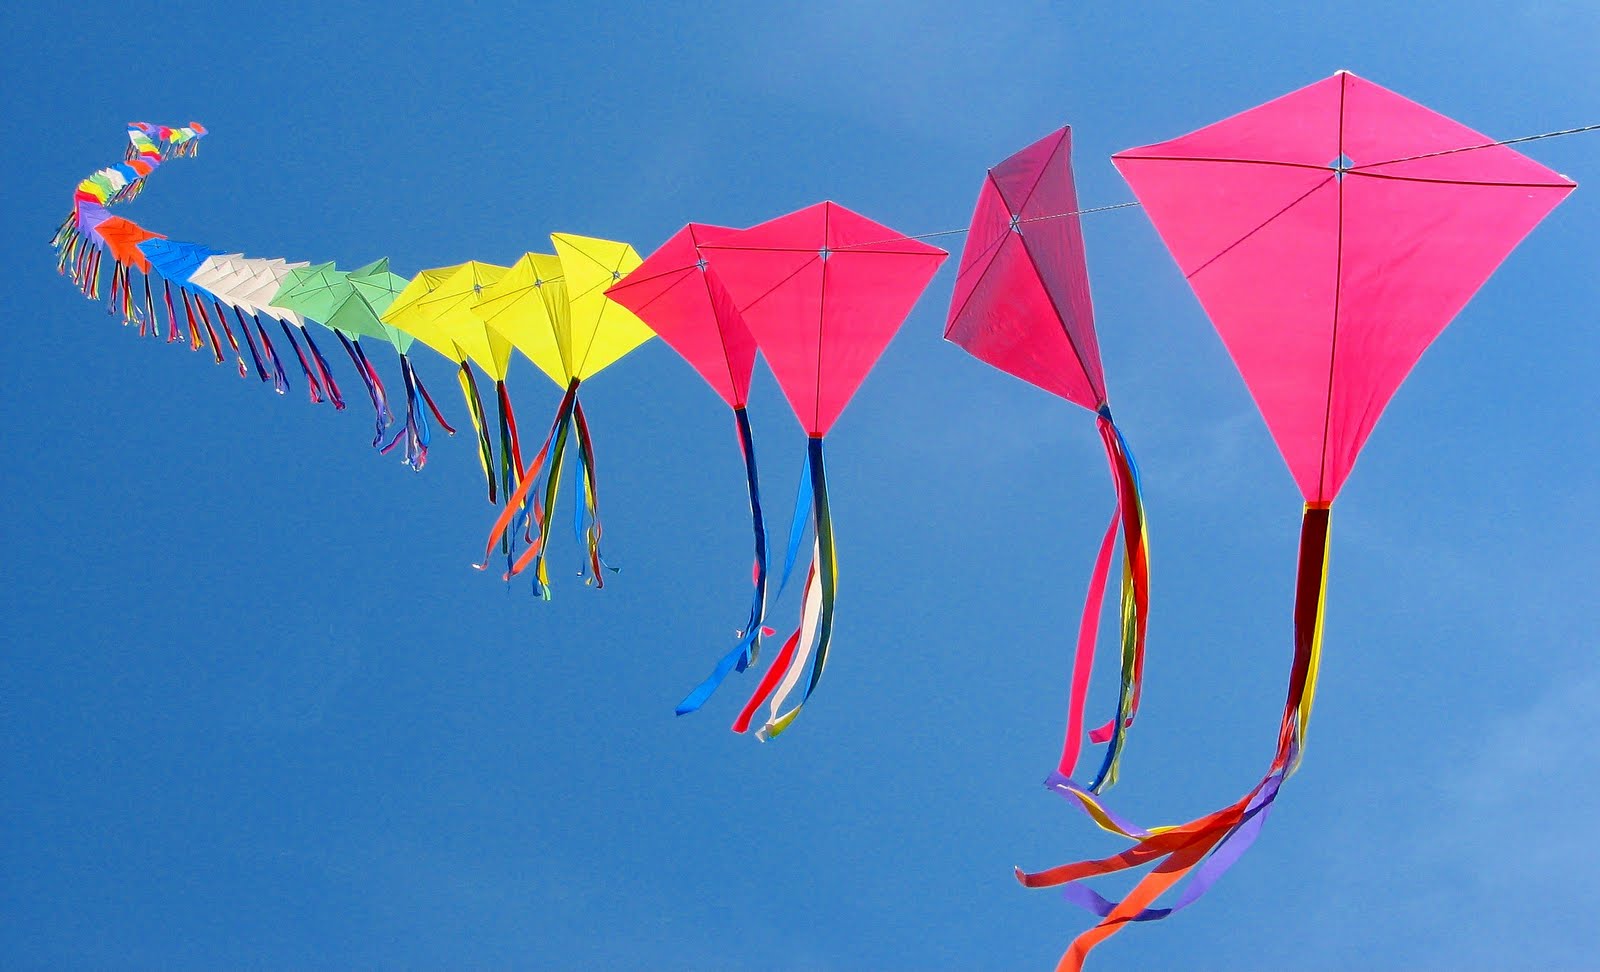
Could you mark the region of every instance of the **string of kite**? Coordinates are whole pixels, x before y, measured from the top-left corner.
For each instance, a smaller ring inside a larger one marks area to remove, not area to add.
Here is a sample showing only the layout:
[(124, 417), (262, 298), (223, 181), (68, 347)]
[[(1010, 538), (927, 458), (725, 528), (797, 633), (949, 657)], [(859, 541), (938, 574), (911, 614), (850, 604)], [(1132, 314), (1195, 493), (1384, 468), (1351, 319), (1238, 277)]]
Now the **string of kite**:
[[(419, 344), (448, 360), (456, 375), (493, 516), (476, 566), (511, 579), (526, 572), (541, 599), (551, 597), (548, 556), (561, 484), (570, 475), (584, 582), (601, 588), (606, 580), (595, 442), (580, 394), (590, 380), (657, 335), (727, 404), (744, 467), (753, 537), (752, 594), (731, 643), (715, 646), (707, 676), (681, 698), (680, 716), (707, 707), (721, 684), (772, 657), (736, 715), (732, 729), (770, 739), (789, 729), (820, 683), (838, 628), (839, 558), (824, 455), (826, 438), (949, 254), (925, 240), (964, 234), (943, 336), (988, 365), (1092, 412), (1111, 478), (1111, 517), (1091, 563), (1066, 686), (1061, 755), (1044, 784), (1129, 847), (1107, 857), (1016, 874), (1025, 887), (1061, 887), (1067, 901), (1099, 918), (1062, 955), (1057, 969), (1079, 969), (1095, 946), (1132, 923), (1162, 920), (1196, 902), (1250, 847), (1304, 755), (1321, 656), (1331, 510), (1380, 414), (1423, 352), (1518, 243), (1577, 185), (1509, 146), (1600, 129), (1592, 125), (1497, 141), (1346, 71), (1190, 133), (1112, 156), (1136, 200), (1081, 209), (1073, 179), (1071, 128), (1060, 128), (998, 162), (984, 177), (968, 227), (907, 236), (831, 201), (742, 229), (690, 222), (644, 259), (626, 242), (553, 232), (550, 252), (524, 252), (507, 266), (471, 260), (400, 276), (384, 256), (357, 268), (248, 256), (169, 238), (110, 211), (137, 198), (160, 165), (195, 154), (207, 128), (130, 124), (125, 159), (82, 180), (52, 241), (59, 271), (141, 336), (183, 343), (286, 395), (297, 373), (312, 404), (348, 405), (324, 348), (342, 347), (372, 408), (372, 447), (422, 471), (435, 427), (456, 434), (412, 360)], [(1080, 216), (1142, 206), (1229, 351), (1303, 496), (1287, 693), (1266, 773), (1233, 804), (1178, 824), (1140, 827), (1107, 804), (1140, 705), (1151, 608), (1150, 548), (1140, 466), (1113, 415), (1100, 352)], [(764, 359), (806, 436), (801, 479), (777, 570), (747, 406), (757, 357)], [(1119, 574), (1117, 700), (1101, 725), (1085, 722), (1102, 615), (1114, 564)], [(523, 358), (562, 391), (542, 442), (525, 450), (507, 382)], [(764, 652), (771, 615), (811, 537), (797, 616), (775, 652)], [(1082, 881), (1147, 865), (1152, 868), (1121, 900), (1108, 899)], [(381, 378), (382, 346), (398, 355), (398, 395)], [(1092, 774), (1078, 770), (1087, 745), (1104, 745)], [(1155, 901), (1186, 879), (1185, 888), (1164, 908)]]

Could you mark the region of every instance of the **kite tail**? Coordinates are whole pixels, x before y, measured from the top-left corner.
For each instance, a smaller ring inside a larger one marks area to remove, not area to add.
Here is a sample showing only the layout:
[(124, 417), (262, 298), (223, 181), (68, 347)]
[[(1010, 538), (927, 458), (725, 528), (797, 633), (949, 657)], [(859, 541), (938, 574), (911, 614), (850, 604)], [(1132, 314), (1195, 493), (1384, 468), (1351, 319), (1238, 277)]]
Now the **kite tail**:
[[(341, 392), (334, 379), (331, 370), (326, 359), (312, 338), (310, 332), (301, 324), (299, 329), (316, 366), (316, 378), (320, 380), (323, 389), (336, 411), (344, 410), (346, 405)], [(308, 378), (312, 377), (308, 368)]]
[(174, 305), (171, 296), (169, 282), (163, 279), (162, 285), (165, 307), (169, 321), (169, 328), (167, 343), (175, 343), (182, 340), (178, 328)]
[(682, 700), (674, 710), (677, 715), (689, 714), (701, 708), (730, 673), (735, 670), (742, 672), (758, 659), (765, 612), (768, 571), (768, 544), (760, 501), (758, 478), (751, 427), (745, 406), (738, 406), (734, 410), (741, 451), (745, 463), (755, 542), (754, 581), (755, 590), (748, 620), (741, 631), (738, 643), (720, 659), (711, 674)]
[(393, 439), (381, 451), (386, 455), (403, 436), (406, 441), (403, 462), (419, 473), (425, 464), (430, 440), (430, 432), (426, 418), (426, 414), (419, 396), (419, 385), (406, 352), (400, 352), (400, 359), (402, 376), (406, 394), (406, 410), (404, 423)]
[(1114, 719), (1090, 733), (1092, 743), (1110, 742), (1090, 791), (1099, 792), (1115, 783), (1127, 731), (1133, 723), (1141, 697), (1149, 607), (1149, 555), (1139, 470), (1125, 439), (1110, 417), (1109, 408), (1102, 408), (1098, 422), (1116, 487), (1118, 509), (1122, 528), (1123, 564), (1120, 603), (1121, 659), (1118, 701)]
[[(815, 530), (813, 562), (803, 603), (801, 624), (793, 638), (794, 650), (787, 643), (735, 726), (736, 732), (748, 727), (749, 716), (767, 695), (771, 694), (768, 719), (756, 734), (763, 740), (775, 738), (793, 722), (820, 681), (831, 644), (837, 582), (837, 563), (830, 508), (827, 494), (823, 439), (818, 436), (809, 439), (807, 463), (812, 487), (812, 520)], [(809, 677), (800, 700), (786, 712), (779, 714), (784, 703), (794, 691), (808, 669)], [(770, 683), (774, 673), (782, 669), (784, 674), (775, 691)]]
[(226, 357), (223, 351), (214, 327), (211, 322), (202, 300), (196, 295), (194, 302), (195, 309), (205, 330), (217, 364), (225, 364)]
[(447, 421), (422, 382), (420, 375), (413, 370), (412, 378), (418, 392), (438, 423), (445, 431), (447, 435), (454, 436), (457, 432)]
[(382, 446), (385, 433), (393, 422), (393, 418), (387, 407), (386, 396), (377, 375), (359, 345), (359, 338), (353, 342), (343, 332), (336, 330), (334, 332), (342, 344), (360, 376), (375, 410), (375, 436), (372, 444), (375, 449)]
[[(1296, 770), (1302, 757), (1313, 701), (1320, 658), (1329, 538), (1329, 507), (1325, 504), (1308, 504), (1304, 514), (1299, 554), (1294, 618), (1295, 652), (1274, 758), (1265, 777), (1235, 803), (1182, 825), (1140, 830), (1106, 814), (1097, 796), (1052, 777), (1053, 787), (1078, 801), (1104, 828), (1137, 839), (1133, 847), (1107, 858), (1070, 864), (1031, 873), (1016, 870), (1017, 879), (1026, 887), (1068, 886), (1063, 893), (1068, 901), (1100, 916), (1102, 921), (1072, 942), (1056, 968), (1065, 972), (1080, 970), (1091, 949), (1132, 922), (1161, 920), (1197, 901), (1244, 853), (1259, 835), (1284, 780)], [(1113, 901), (1074, 883), (1087, 878), (1153, 864), (1157, 865), (1120, 901)], [(1192, 879), (1170, 907), (1151, 908), (1155, 898), (1192, 873)]]
[(615, 574), (619, 569), (605, 562), (600, 550), (602, 528), (599, 510), (597, 472), (592, 439), (580, 401), (574, 398), (574, 424), (579, 446), (579, 479), (583, 493), (583, 504), (575, 507), (576, 513), (575, 523), (578, 539), (587, 545), (592, 582), (597, 588), (604, 588), (603, 572), (608, 570)]
[(493, 470), (494, 458), (485, 415), (474, 377), (469, 362), (461, 361), (457, 376), (477, 437), (480, 464), (486, 478), (489, 503), (496, 504), (498, 495)]
[(107, 303), (107, 314), (115, 313), (120, 295), (121, 275), (122, 264), (114, 259), (112, 267), (111, 280)]
[(252, 315), (257, 334), (264, 350), (270, 359), (273, 369), (272, 378), (274, 389), (278, 394), (283, 395), (287, 393), (289, 387), (286, 373), (281, 360), (270, 340), (258, 316)]
[[(506, 498), (506, 503), (490, 530), (483, 562), (473, 566), (485, 570), (497, 544), (502, 544), (506, 531), (514, 529), (519, 518), (531, 515), (528, 539), (530, 546), (520, 559), (511, 566), (506, 575), (507, 580), (527, 566), (542, 547), (546, 507), (539, 502), (537, 486), (545, 480), (542, 472), (557, 440), (563, 439), (577, 400), (578, 380), (574, 379), (570, 384), (559, 406), (550, 431), (539, 452), (521, 472), (519, 484), (514, 492)], [(540, 524), (541, 534), (536, 539), (530, 531), (534, 523)]]
[(531, 559), (534, 566), (533, 588), (536, 595), (547, 601), (551, 598), (546, 561), (552, 514), (555, 507), (569, 433), (572, 425), (570, 418), (577, 406), (576, 379), (571, 386), (573, 393), (570, 407), (555, 428), (549, 454), (549, 469), (545, 478), (543, 504), (537, 511), (538, 531), (527, 552), (511, 567), (509, 574), (514, 575), (525, 569)]
[[(294, 350), (300, 364), (308, 386), (308, 393), (311, 403), (316, 404), (323, 402), (322, 390), (318, 380), (294, 336), (288, 323), (280, 319), (279, 323), (285, 336)], [(302, 333), (309, 341), (309, 337), (302, 328)]]
[[(237, 338), (228, 320), (228, 316), (221, 303), (213, 299), (212, 308), (216, 315), (217, 322), (222, 326), (229, 345), (237, 360), (240, 379), (247, 379), (249, 375), (249, 369), (246, 363)], [(249, 336), (248, 331), (244, 332), (248, 341)]]
[(521, 471), (523, 466), (518, 432), (508, 392), (503, 380), (496, 380), (496, 391), (501, 452), (500, 465), (502, 495), (509, 499), (519, 484)]
[(179, 294), (185, 313), (185, 318), (189, 335), (191, 351), (200, 351), (204, 343), (201, 337), (198, 325), (188, 293), (180, 286)]
[(144, 337), (148, 325), (150, 336), (159, 337), (159, 326), (154, 307), (148, 272), (141, 273), (146, 314), (145, 319), (140, 321), (140, 337)]
[(256, 372), (260, 380), (264, 383), (270, 380), (269, 376), (264, 366), (259, 352), (249, 326), (239, 308), (235, 305), (232, 309), (235, 320), (246, 340)]

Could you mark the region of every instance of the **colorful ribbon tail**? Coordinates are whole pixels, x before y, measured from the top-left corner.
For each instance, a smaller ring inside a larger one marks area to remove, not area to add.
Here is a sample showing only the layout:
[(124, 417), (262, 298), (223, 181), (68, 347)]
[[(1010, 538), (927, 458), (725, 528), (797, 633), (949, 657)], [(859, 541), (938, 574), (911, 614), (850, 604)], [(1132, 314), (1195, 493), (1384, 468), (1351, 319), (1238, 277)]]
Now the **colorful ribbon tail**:
[[(830, 650), (834, 619), (837, 582), (837, 560), (826, 483), (823, 440), (820, 436), (808, 439), (808, 465), (811, 473), (815, 543), (814, 565), (818, 591), (814, 599), (808, 596), (814, 608), (803, 615), (800, 649), (803, 654), (792, 663), (770, 704), (769, 718), (758, 734), (763, 739), (776, 738), (793, 723), (820, 682)], [(806, 671), (810, 671), (803, 693), (793, 707), (780, 714), (783, 705), (797, 687), (799, 678)], [(816, 633), (813, 647), (812, 631)]]
[(420, 399), (418, 382), (407, 354), (401, 351), (400, 356), (402, 378), (406, 394), (406, 413), (403, 427), (383, 450), (386, 454), (403, 435), (406, 441), (404, 462), (414, 470), (421, 471), (426, 462), (430, 438), (425, 409)]
[(267, 333), (260, 321), (259, 317), (252, 315), (258, 337), (272, 365), (273, 370), (271, 377), (276, 393), (280, 395), (286, 394), (289, 388), (287, 375), (280, 357), (273, 346)]
[(1110, 722), (1091, 734), (1091, 740), (1110, 742), (1090, 790), (1098, 793), (1116, 782), (1128, 730), (1133, 723), (1141, 696), (1149, 602), (1148, 547), (1138, 469), (1124, 438), (1111, 420), (1109, 407), (1101, 407), (1098, 423), (1115, 485), (1122, 528), (1123, 570), (1119, 603), (1121, 644), (1120, 680), (1116, 712)]
[(488, 432), (485, 413), (470, 364), (463, 359), (457, 372), (458, 382), (462, 391), (477, 438), (480, 465), (487, 483), (488, 499), (491, 504), (497, 503), (497, 485), (493, 470), (494, 466), (493, 448)]
[(313, 404), (321, 403), (323, 399), (321, 384), (312, 369), (294, 336), (289, 324), (285, 321), (279, 320), (282, 330), (289, 342), (301, 364), (303, 373), (308, 385), (308, 393), (310, 400)]
[(419, 375), (413, 370), (412, 378), (418, 392), (438, 423), (445, 431), (447, 435), (454, 436), (456, 431), (443, 416), (441, 411), (426, 388)]
[(618, 572), (618, 568), (606, 563), (601, 553), (602, 526), (598, 498), (597, 468), (592, 438), (580, 401), (575, 396), (573, 410), (574, 425), (579, 445), (579, 477), (582, 487), (582, 505), (577, 508), (576, 522), (580, 540), (586, 543), (589, 563), (594, 584), (598, 589), (604, 586), (604, 571)]
[(676, 707), (675, 714), (682, 715), (696, 711), (704, 705), (732, 671), (743, 672), (758, 659), (764, 620), (768, 567), (768, 552), (764, 518), (761, 507), (752, 433), (746, 409), (740, 405), (734, 409), (739, 442), (746, 468), (748, 490), (754, 531), (755, 555), (753, 576), (754, 592), (748, 620), (739, 634), (739, 642), (720, 659), (710, 675), (685, 697)]
[(1087, 591), (1073, 664), (1066, 725), (1062, 751), (1056, 772), (1063, 777), (1071, 777), (1082, 747), (1084, 710), (1096, 650), (1099, 622), (1103, 609), (1109, 571), (1120, 522), (1120, 509), (1114, 511), (1096, 557)]
[(337, 412), (345, 409), (346, 403), (338, 386), (334, 379), (331, 369), (325, 357), (312, 338), (309, 331), (302, 324), (299, 329), (313, 358), (320, 381), (329, 399)]
[[(1329, 511), (1326, 504), (1308, 504), (1304, 513), (1298, 561), (1294, 623), (1295, 652), (1273, 761), (1266, 776), (1248, 793), (1234, 804), (1185, 824), (1148, 830), (1135, 846), (1109, 858), (1066, 865), (1034, 873), (1016, 872), (1019, 881), (1028, 887), (1052, 887), (1151, 864), (1157, 865), (1118, 903), (1081, 888), (1067, 892), (1068, 900), (1101, 916), (1101, 921), (1076, 939), (1063, 956), (1057, 969), (1078, 970), (1094, 947), (1132, 922), (1160, 920), (1189, 905), (1206, 893), (1257, 839), (1283, 782), (1299, 766), (1314, 697), (1320, 655), (1329, 543)], [(1169, 908), (1151, 908), (1156, 898), (1193, 871), (1193, 881)], [(1066, 783), (1088, 809), (1098, 806), (1098, 798)]]
[[(534, 506), (534, 516), (542, 525), (543, 509), (537, 498), (538, 486), (543, 480), (542, 473), (558, 434), (564, 436), (576, 398), (578, 382), (573, 380), (561, 402), (549, 433), (539, 452), (529, 464), (522, 470), (517, 488), (507, 499), (491, 529), (483, 562), (473, 566), (484, 570), (507, 530), (513, 529), (517, 518), (526, 514), (524, 507), (530, 504)], [(508, 571), (507, 578), (520, 572), (533, 555), (532, 548)], [(528, 541), (531, 545), (535, 541), (530, 532)]]

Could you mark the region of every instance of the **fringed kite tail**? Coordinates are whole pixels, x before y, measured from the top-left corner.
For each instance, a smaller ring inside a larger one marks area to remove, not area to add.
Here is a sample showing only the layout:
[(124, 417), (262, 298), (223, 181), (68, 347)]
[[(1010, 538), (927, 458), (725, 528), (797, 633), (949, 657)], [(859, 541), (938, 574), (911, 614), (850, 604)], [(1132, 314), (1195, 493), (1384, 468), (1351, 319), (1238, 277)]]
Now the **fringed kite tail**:
[(426, 461), (430, 437), (425, 411), (419, 395), (419, 381), (415, 375), (406, 352), (400, 352), (400, 360), (402, 377), (406, 395), (406, 409), (403, 425), (392, 440), (381, 451), (386, 455), (403, 436), (406, 442), (403, 458), (404, 463), (415, 471), (421, 471)]
[[(521, 472), (517, 489), (506, 497), (506, 502), (490, 531), (483, 561), (473, 566), (484, 570), (494, 555), (496, 546), (509, 551), (508, 533), (516, 530), (521, 521), (527, 520), (528, 546), (521, 556), (509, 565), (505, 576), (507, 580), (524, 569), (542, 554), (549, 526), (548, 516), (559, 480), (568, 431), (577, 401), (579, 381), (575, 379), (570, 383), (558, 409), (550, 430), (539, 452)], [(536, 574), (535, 591), (546, 594)], [(545, 501), (540, 500), (540, 484), (545, 487)], [(539, 531), (537, 537), (532, 533), (536, 525)], [(539, 567), (543, 569), (542, 558)]]
[[(204, 301), (196, 294), (194, 302), (194, 307), (203, 326), (217, 364), (225, 364), (226, 358), (217, 334), (206, 310)], [(185, 301), (189, 300), (186, 294)]]
[[(321, 384), (306, 357), (295, 338), (290, 326), (287, 322), (280, 319), (279, 322), (283, 333), (293, 349), (302, 369), (308, 388), (308, 396), (312, 404), (319, 404), (324, 400)], [(309, 335), (305, 335), (307, 338), (309, 343)]]
[[(316, 378), (337, 412), (346, 409), (346, 403), (335, 380), (331, 369), (325, 357), (305, 327), (301, 325), (299, 329), (312, 356), (312, 361), (316, 370)], [(312, 376), (308, 368), (308, 380)]]
[(1072, 779), (1084, 738), (1084, 713), (1112, 556), (1120, 536), (1122, 543), (1122, 571), (1119, 610), (1121, 658), (1117, 708), (1112, 720), (1088, 733), (1090, 743), (1110, 743), (1088, 792), (1097, 793), (1115, 783), (1127, 732), (1132, 723), (1140, 700), (1148, 615), (1148, 546), (1138, 471), (1130, 450), (1111, 418), (1109, 407), (1103, 406), (1097, 411), (1097, 423), (1106, 451), (1117, 500), (1091, 574), (1078, 634), (1061, 758), (1052, 779)]
[[(1068, 972), (1080, 969), (1094, 947), (1132, 922), (1162, 920), (1198, 900), (1251, 846), (1259, 834), (1284, 781), (1300, 764), (1312, 708), (1320, 657), (1329, 545), (1329, 505), (1308, 503), (1304, 513), (1298, 563), (1294, 625), (1295, 652), (1274, 757), (1266, 775), (1238, 801), (1215, 812), (1180, 825), (1140, 830), (1096, 814), (1105, 812), (1097, 796), (1068, 783), (1062, 792), (1077, 799), (1101, 826), (1137, 840), (1133, 847), (1107, 858), (1070, 864), (1031, 873), (1016, 870), (1017, 879), (1026, 887), (1068, 886), (1065, 899), (1102, 917), (1099, 923), (1072, 942), (1057, 967)], [(1149, 865), (1156, 865), (1123, 900), (1113, 901), (1074, 883), (1087, 878)], [(1191, 879), (1181, 895), (1167, 908), (1150, 907), (1159, 896), (1186, 877)]]
[(500, 470), (502, 495), (510, 499), (519, 484), (523, 464), (516, 421), (507, 389), (502, 379), (495, 382), (500, 440)]
[[(237, 360), (238, 371), (241, 379), (247, 379), (250, 373), (237, 338), (228, 319), (227, 313), (219, 301), (212, 299), (212, 308), (216, 316), (217, 321), (222, 327), (229, 345)], [(250, 335), (246, 332), (247, 340)]]
[(250, 328), (239, 308), (235, 305), (232, 309), (234, 318), (246, 340), (257, 375), (261, 382), (266, 383), (271, 379), (264, 365)]
[(462, 361), (458, 370), (457, 377), (477, 436), (479, 461), (487, 483), (488, 499), (491, 504), (497, 504), (498, 494), (494, 472), (494, 458), (492, 445), (489, 435), (486, 417), (471, 366), (467, 361)]
[(545, 476), (543, 502), (536, 512), (538, 530), (527, 552), (508, 572), (513, 576), (526, 568), (531, 559), (534, 568), (533, 589), (535, 594), (546, 601), (551, 599), (546, 556), (549, 545), (551, 521), (562, 475), (565, 452), (572, 423), (571, 418), (576, 409), (577, 397), (574, 383), (572, 402), (564, 416), (558, 416), (558, 424), (552, 431), (553, 439), (549, 448), (549, 469)]
[(1109, 408), (1103, 406), (1097, 419), (1116, 489), (1123, 550), (1123, 566), (1119, 606), (1121, 649), (1120, 677), (1117, 707), (1113, 719), (1090, 734), (1091, 742), (1109, 744), (1090, 790), (1098, 793), (1116, 782), (1127, 731), (1132, 726), (1141, 698), (1149, 609), (1149, 554), (1139, 470), (1124, 437), (1111, 419)]
[[(734, 726), (735, 731), (745, 731), (756, 708), (770, 695), (769, 717), (756, 735), (763, 740), (775, 738), (791, 725), (820, 681), (831, 645), (837, 582), (837, 563), (830, 508), (827, 495), (823, 440), (820, 436), (808, 439), (808, 467), (811, 483), (812, 520), (815, 530), (814, 556), (803, 603), (801, 624), (774, 662)], [(784, 704), (809, 671), (804, 691), (792, 708), (781, 712)]]
[(376, 371), (371, 365), (359, 343), (359, 338), (353, 340), (335, 328), (334, 333), (344, 347), (367, 391), (375, 412), (375, 435), (372, 444), (374, 448), (382, 448), (385, 435), (394, 421), (388, 409), (386, 395)]
[(580, 401), (574, 398), (573, 423), (579, 446), (578, 480), (582, 491), (582, 503), (575, 505), (575, 530), (579, 540), (587, 547), (589, 575), (585, 583), (591, 582), (598, 588), (603, 588), (605, 571), (616, 573), (618, 568), (607, 563), (602, 556), (600, 548), (602, 529), (598, 496), (597, 469), (592, 439)]
[(734, 409), (741, 451), (745, 464), (755, 543), (755, 555), (753, 575), (755, 589), (748, 620), (739, 634), (739, 642), (720, 659), (710, 675), (685, 697), (676, 707), (675, 714), (682, 715), (696, 711), (703, 706), (732, 671), (742, 672), (758, 660), (766, 606), (768, 571), (768, 543), (760, 500), (759, 485), (752, 433), (746, 409), (741, 405)]
[(420, 374), (416, 373), (413, 368), (412, 378), (418, 392), (439, 425), (448, 435), (453, 437), (456, 433), (455, 428), (447, 421), (422, 381)]
[(277, 394), (282, 395), (286, 394), (289, 386), (286, 373), (281, 360), (258, 316), (252, 315), (257, 335), (261, 342), (262, 348), (272, 363), (272, 374), (271, 379)]

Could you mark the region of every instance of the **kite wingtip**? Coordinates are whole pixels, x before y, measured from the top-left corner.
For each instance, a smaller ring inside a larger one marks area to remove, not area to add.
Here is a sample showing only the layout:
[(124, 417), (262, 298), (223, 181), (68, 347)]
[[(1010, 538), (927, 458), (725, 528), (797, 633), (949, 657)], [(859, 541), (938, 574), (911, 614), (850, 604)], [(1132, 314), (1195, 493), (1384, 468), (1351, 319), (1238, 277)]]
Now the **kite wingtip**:
[(1025, 871), (1018, 866), (1014, 866), (1013, 870), (1015, 879), (1025, 887), (1027, 884)]

